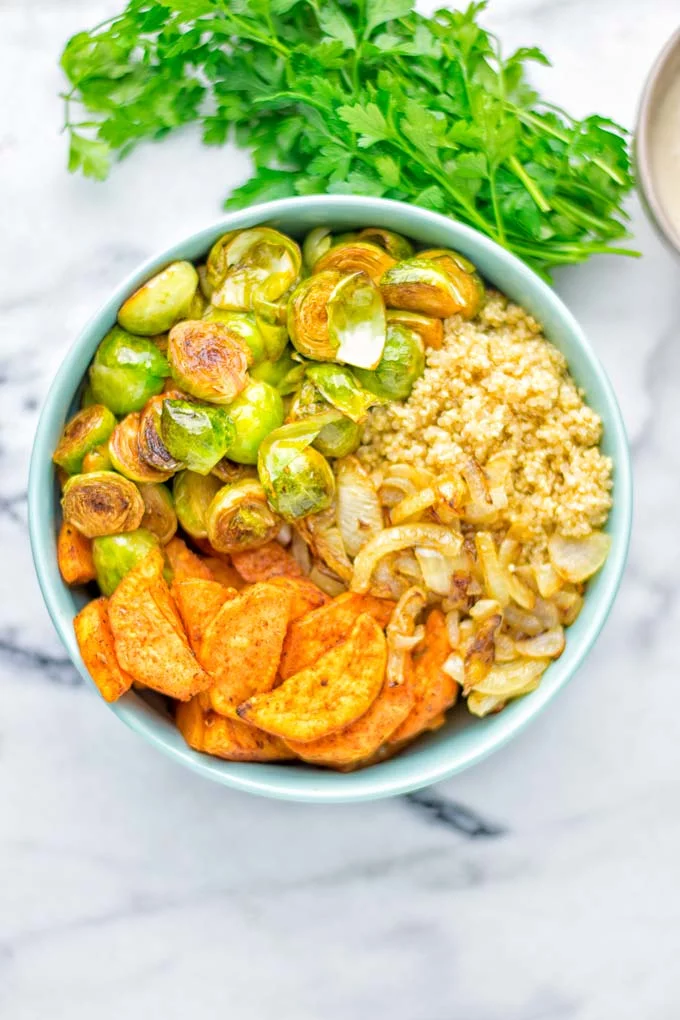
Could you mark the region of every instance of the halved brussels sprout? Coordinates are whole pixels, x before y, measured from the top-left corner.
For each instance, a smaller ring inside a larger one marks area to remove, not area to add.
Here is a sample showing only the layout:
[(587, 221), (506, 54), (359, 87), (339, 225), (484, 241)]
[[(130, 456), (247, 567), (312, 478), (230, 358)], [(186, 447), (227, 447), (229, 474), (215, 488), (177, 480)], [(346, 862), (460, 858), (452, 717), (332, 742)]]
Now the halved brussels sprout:
[(206, 516), (208, 508), (217, 491), (222, 487), (222, 483), (213, 475), (203, 476), (190, 471), (182, 471), (175, 476), (173, 483), (173, 494), (176, 514), (180, 524), (187, 533), (194, 538), (201, 539), (207, 538)]
[[(198, 287), (185, 313), (181, 318), (194, 320), (203, 318), (208, 307), (209, 303)], [(167, 334), (161, 334), (161, 336), (167, 336)], [(157, 337), (153, 338), (157, 341)]]
[(159, 540), (151, 531), (143, 526), (135, 530), (124, 533), (97, 537), (92, 542), (92, 552), (97, 582), (103, 595), (110, 596), (124, 577), (154, 549), (159, 547)]
[(87, 453), (83, 459), (82, 468), (83, 473), (95, 471), (104, 471), (112, 469), (112, 465), (108, 450), (108, 442), (105, 442)]
[(261, 444), (258, 457), (258, 474), (269, 503), (281, 517), (290, 522), (328, 508), (332, 504), (335, 488), (335, 479), (328, 461), (311, 445), (325, 426), (339, 419), (340, 412), (329, 411), (298, 422), (285, 425), (271, 433)]
[(229, 415), (235, 427), (235, 435), (226, 451), (229, 459), (244, 464), (256, 464), (259, 447), (264, 438), (283, 423), (284, 417), (283, 402), (279, 393), (266, 382), (251, 380), (245, 389), (229, 407)]
[(193, 265), (187, 261), (179, 261), (171, 264), (146, 282), (123, 303), (118, 314), (118, 321), (121, 327), (131, 333), (143, 336), (149, 336), (166, 332), (179, 320), (187, 315), (198, 285), (198, 275)]
[(275, 361), (265, 361), (253, 368), (250, 373), (252, 379), (267, 383), (275, 388), (281, 396), (286, 396), (295, 392), (304, 377), (307, 365), (306, 361), (295, 361), (290, 354), (291, 348), (286, 348), (280, 357)]
[(369, 408), (378, 402), (374, 394), (363, 389), (352, 372), (346, 367), (330, 363), (312, 364), (307, 369), (307, 376), (314, 384), (322, 396), (327, 402), (356, 423), (360, 423), (366, 419)]
[(229, 404), (245, 388), (250, 351), (248, 345), (224, 323), (199, 320), (183, 321), (172, 328), (169, 338), (168, 356), (173, 379), (190, 395), (219, 404)]
[[(339, 458), (354, 452), (361, 442), (362, 427), (343, 415), (336, 420), (322, 428), (312, 445), (326, 457)], [(288, 422), (303, 420), (330, 410), (331, 406), (320, 394), (311, 380), (305, 379), (292, 403), (288, 417)]]
[(415, 258), (431, 261), (443, 268), (459, 292), (459, 300), (463, 303), (459, 311), (465, 318), (472, 318), (477, 312), (485, 299), (485, 287), (473, 263), (457, 252), (449, 249), (427, 249), (417, 254)]
[(144, 504), (144, 514), (141, 525), (157, 537), (162, 546), (167, 544), (177, 531), (178, 522), (174, 507), (174, 501), (170, 491), (165, 485), (156, 483), (141, 483), (139, 488)]
[(306, 270), (311, 273), (313, 268), (318, 261), (330, 248), (333, 242), (330, 228), (324, 227), (318, 227), (312, 229), (305, 237), (302, 247), (303, 261)]
[(140, 415), (138, 440), (139, 446), (139, 452), (142, 459), (149, 466), (165, 473), (177, 471), (186, 466), (171, 454), (164, 442), (161, 429), (161, 417), (164, 404), (167, 399), (183, 399), (183, 394), (177, 390), (169, 390), (152, 398), (148, 401)]
[(83, 410), (91, 406), (97, 402), (94, 397), (90, 383), (87, 381), (82, 390), (80, 401), (80, 409)]
[(89, 371), (89, 376), (91, 391), (96, 401), (105, 405), (116, 415), (123, 415), (133, 411), (141, 410), (149, 398), (162, 391), (165, 379), (170, 373), (169, 363), (152, 340), (135, 336), (116, 326), (101, 341)]
[(207, 302), (210, 302), (214, 291), (214, 287), (208, 279), (208, 270), (206, 264), (202, 264), (196, 267), (199, 283), (199, 287), (200, 291)]
[(212, 470), (212, 474), (219, 479), (225, 484), (231, 485), (246, 479), (257, 479), (257, 471), (255, 465), (245, 465), (234, 462), (225, 456), (216, 464)]
[(237, 338), (245, 343), (250, 353), (249, 365), (255, 365), (263, 361), (268, 355), (265, 340), (253, 314), (249, 312), (234, 312), (216, 308), (211, 305), (206, 310), (203, 316), (203, 321), (219, 322), (225, 325)]
[(387, 307), (410, 310), (441, 318), (446, 318), (466, 308), (469, 300), (469, 293), (452, 279), (444, 267), (437, 262), (428, 260), (419, 256), (398, 263), (386, 272), (380, 283), (380, 288)]
[(245, 479), (230, 485), (226, 485), (217, 492), (208, 509), (206, 519), (208, 538), (212, 547), (220, 552), (230, 553), (258, 547), (265, 544), (274, 538), (281, 526), (281, 521), (268, 505), (264, 490), (258, 480)]
[(389, 324), (387, 330), (387, 339), (380, 363), (374, 371), (355, 370), (358, 380), (368, 390), (383, 398), (394, 400), (406, 400), (410, 394), (414, 383), (424, 372), (425, 363), (423, 343), (418, 333), (401, 325)]
[(256, 292), (253, 296), (252, 307), (256, 323), (265, 341), (266, 359), (275, 361), (283, 352), (288, 341), (287, 316), (288, 301), (293, 289), (291, 286), (277, 301), (270, 301), (262, 292)]
[(375, 367), (380, 359), (385, 339), (385, 309), (379, 290), (365, 273), (355, 273), (345, 276), (333, 270), (326, 270), (315, 274), (301, 283), (291, 296), (288, 308), (288, 329), (293, 345), (303, 355), (315, 361), (335, 361), (367, 368)]
[(162, 482), (171, 477), (173, 470), (159, 470), (151, 466), (142, 458), (140, 446), (140, 426), (141, 416), (139, 412), (135, 412), (126, 416), (115, 428), (109, 439), (108, 448), (111, 461), (115, 469), (127, 478), (135, 482)]
[(228, 413), (223, 408), (197, 404), (182, 400), (164, 399), (161, 414), (161, 430), (162, 440), (172, 457), (181, 462), (190, 470), (206, 476), (224, 455), (235, 437), (235, 427)]
[(71, 476), (65, 484), (62, 500), (63, 518), (88, 538), (130, 531), (138, 527), (143, 517), (144, 507), (142, 496), (133, 482), (112, 471), (101, 471)]
[(366, 241), (355, 241), (351, 243), (333, 245), (317, 262), (314, 266), (314, 272), (319, 272), (327, 270), (335, 270), (343, 273), (364, 272), (377, 284), (385, 272), (395, 264), (396, 260), (381, 247)]
[(387, 318), (387, 324), (401, 325), (418, 333), (425, 347), (440, 349), (443, 343), (443, 324), (441, 319), (423, 315), (416, 312), (399, 309), (388, 309), (386, 314)]
[(295, 283), (299, 275), (302, 260), (299, 247), (292, 239), (271, 228), (259, 227), (227, 234), (218, 240), (212, 248), (207, 261), (207, 279), (215, 289), (210, 300), (215, 307), (237, 311), (251, 310), (254, 295), (258, 294), (271, 301), (276, 301)]
[(108, 439), (116, 425), (116, 418), (108, 408), (101, 404), (94, 404), (76, 413), (66, 424), (52, 458), (54, 463), (61, 467), (70, 474), (78, 473), (81, 469), (85, 455)]
[(410, 258), (414, 252), (414, 248), (410, 241), (401, 235), (386, 229), (378, 227), (368, 227), (361, 230), (358, 235), (358, 239), (380, 246), (397, 261)]

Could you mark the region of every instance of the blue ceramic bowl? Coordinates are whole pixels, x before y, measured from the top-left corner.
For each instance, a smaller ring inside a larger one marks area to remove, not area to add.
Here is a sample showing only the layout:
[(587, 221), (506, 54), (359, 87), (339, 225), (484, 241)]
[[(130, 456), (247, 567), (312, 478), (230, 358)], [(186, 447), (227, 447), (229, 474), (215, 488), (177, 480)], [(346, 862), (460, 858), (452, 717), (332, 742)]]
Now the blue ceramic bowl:
[(631, 467), (624, 426), (610, 383), (573, 316), (553, 291), (521, 261), (478, 232), (438, 214), (393, 201), (347, 196), (317, 196), (286, 199), (236, 212), (175, 245), (144, 264), (122, 282), (76, 340), (57, 373), (39, 420), (32, 456), (28, 497), (31, 545), (39, 581), (51, 618), (74, 664), (91, 684), (75, 640), (72, 622), (83, 598), (67, 588), (59, 575), (56, 556), (56, 536), (60, 519), (59, 497), (51, 457), (65, 420), (71, 411), (81, 380), (100, 340), (115, 322), (119, 305), (142, 282), (173, 259), (199, 259), (224, 231), (267, 223), (299, 238), (318, 224), (341, 230), (377, 224), (406, 235), (428, 247), (453, 247), (473, 261), (486, 279), (528, 310), (543, 324), (547, 336), (566, 356), (572, 374), (604, 421), (603, 448), (615, 464), (614, 506), (607, 525), (613, 542), (606, 564), (589, 586), (584, 607), (576, 623), (569, 628), (565, 653), (548, 669), (537, 691), (510, 704), (502, 713), (479, 721), (457, 711), (444, 728), (419, 740), (399, 757), (355, 773), (341, 774), (300, 765), (230, 763), (192, 752), (159, 706), (132, 691), (110, 708), (134, 731), (178, 762), (210, 779), (241, 790), (281, 799), (315, 802), (363, 801), (408, 792), (446, 778), (480, 760), (504, 744), (538, 714), (575, 673), (594, 642), (612, 606), (624, 568), (631, 526), (632, 504)]

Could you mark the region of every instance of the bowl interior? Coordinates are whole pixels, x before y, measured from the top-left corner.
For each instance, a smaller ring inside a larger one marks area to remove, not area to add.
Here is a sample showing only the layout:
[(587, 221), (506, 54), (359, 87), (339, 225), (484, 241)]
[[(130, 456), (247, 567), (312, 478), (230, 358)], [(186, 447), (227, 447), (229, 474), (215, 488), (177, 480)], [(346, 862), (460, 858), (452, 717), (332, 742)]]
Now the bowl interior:
[(320, 223), (339, 230), (378, 224), (405, 234), (426, 246), (453, 247), (473, 261), (486, 279), (532, 313), (543, 326), (547, 337), (566, 355), (570, 370), (604, 423), (603, 449), (615, 461), (614, 503), (607, 528), (612, 538), (612, 550), (604, 567), (590, 584), (582, 613), (568, 632), (566, 649), (561, 658), (549, 667), (537, 691), (512, 703), (499, 714), (479, 721), (458, 710), (443, 729), (423, 738), (397, 758), (355, 773), (341, 774), (305, 766), (229, 763), (192, 752), (154, 698), (144, 698), (132, 692), (110, 707), (127, 725), (177, 760), (219, 782), (251, 792), (280, 798), (325, 802), (369, 799), (405, 792), (438, 781), (478, 761), (506, 741), (540, 711), (575, 671), (594, 641), (612, 605), (624, 567), (631, 524), (631, 484), (629, 455), (621, 416), (609, 383), (578, 325), (556, 294), (519, 260), (477, 232), (440, 215), (392, 201), (345, 196), (317, 196), (269, 203), (230, 215), (149, 261), (123, 282), (78, 338), (59, 369), (45, 404), (35, 438), (29, 486), (29, 524), (36, 570), (49, 612), (71, 658), (87, 681), (91, 682), (80, 657), (71, 622), (83, 599), (62, 583), (56, 560), (56, 534), (60, 520), (59, 495), (50, 458), (83, 376), (101, 338), (114, 323), (121, 300), (152, 273), (175, 258), (199, 259), (225, 230), (266, 223), (298, 238)]

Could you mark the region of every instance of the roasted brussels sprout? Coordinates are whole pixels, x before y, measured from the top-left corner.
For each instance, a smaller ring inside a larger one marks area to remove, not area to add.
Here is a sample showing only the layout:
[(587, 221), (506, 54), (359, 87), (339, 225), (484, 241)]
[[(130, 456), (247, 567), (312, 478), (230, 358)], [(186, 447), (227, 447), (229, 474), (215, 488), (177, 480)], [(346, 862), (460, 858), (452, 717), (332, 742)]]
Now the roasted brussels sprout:
[(136, 482), (162, 482), (171, 477), (173, 470), (160, 470), (149, 465), (142, 455), (140, 444), (140, 431), (141, 415), (138, 411), (128, 415), (117, 425), (109, 439), (108, 448), (111, 461), (115, 469), (127, 478)]
[(380, 397), (393, 400), (404, 400), (409, 396), (414, 383), (423, 373), (425, 365), (423, 342), (416, 331), (397, 324), (388, 324), (387, 337), (382, 357), (376, 369), (372, 371), (356, 370), (357, 379), (368, 390)]
[(222, 487), (222, 483), (213, 475), (203, 476), (190, 471), (182, 471), (176, 475), (173, 481), (173, 493), (176, 515), (181, 526), (189, 535), (196, 539), (207, 539), (206, 516), (207, 510), (217, 491)]
[(275, 361), (283, 352), (288, 341), (287, 316), (288, 301), (293, 288), (290, 288), (278, 301), (271, 301), (257, 291), (253, 297), (252, 307), (256, 322), (265, 342), (266, 359)]
[(242, 464), (256, 464), (259, 446), (265, 437), (283, 423), (284, 417), (283, 403), (280, 395), (273, 387), (262, 381), (251, 380), (245, 389), (229, 407), (229, 415), (235, 426), (235, 435), (230, 444), (227, 453), (230, 459)]
[(224, 323), (194, 320), (179, 323), (170, 331), (168, 356), (173, 377), (180, 387), (192, 396), (219, 404), (229, 404), (246, 386), (250, 348)]
[(174, 535), (178, 526), (178, 522), (174, 507), (174, 501), (170, 491), (165, 485), (156, 483), (143, 483), (138, 486), (144, 502), (144, 515), (141, 522), (141, 527), (145, 528), (157, 537), (162, 546), (167, 544)]
[(89, 374), (91, 391), (96, 401), (105, 405), (116, 415), (123, 415), (133, 411), (141, 410), (149, 398), (161, 392), (166, 378), (171, 372), (167, 360), (151, 340), (132, 335), (119, 327), (114, 327), (104, 338), (97, 349)]
[(329, 250), (333, 243), (333, 239), (331, 233), (330, 228), (322, 227), (318, 227), (312, 229), (305, 237), (302, 247), (303, 263), (306, 270), (311, 273), (315, 265), (322, 256)]
[(444, 334), (442, 320), (411, 311), (396, 309), (388, 309), (386, 314), (388, 329), (390, 324), (403, 326), (418, 333), (425, 347), (437, 349), (441, 348)]
[(90, 383), (88, 380), (83, 387), (80, 400), (80, 409), (83, 410), (89, 407), (97, 402), (94, 397)]
[(368, 227), (361, 230), (357, 236), (359, 241), (365, 241), (381, 247), (396, 260), (400, 261), (411, 257), (414, 252), (413, 245), (403, 236), (386, 229), (375, 227)]
[(257, 323), (254, 315), (249, 312), (238, 312), (228, 311), (209, 306), (203, 316), (204, 321), (213, 321), (222, 323), (240, 340), (245, 343), (250, 353), (249, 364), (256, 365), (263, 361), (268, 355), (265, 339)]
[(286, 348), (280, 357), (275, 361), (265, 361), (253, 368), (250, 373), (252, 379), (268, 383), (276, 389), (281, 396), (287, 396), (295, 392), (304, 377), (307, 364), (304, 360), (296, 361), (290, 356), (290, 348)]
[(332, 504), (335, 488), (335, 479), (328, 461), (311, 445), (325, 426), (337, 420), (340, 412), (330, 411), (304, 420), (285, 425), (271, 433), (261, 444), (258, 456), (258, 474), (269, 503), (281, 517), (290, 522), (328, 508)]
[(381, 281), (380, 288), (387, 307), (410, 310), (441, 318), (445, 318), (463, 310), (467, 304), (467, 297), (458, 284), (454, 282), (445, 268), (438, 263), (418, 256), (398, 263), (386, 272)]
[(245, 479), (257, 479), (257, 471), (255, 465), (249, 465), (239, 464), (224, 456), (212, 469), (212, 474), (219, 479), (222, 483), (230, 485)]
[(155, 534), (143, 526), (135, 530), (120, 534), (115, 534), (97, 537), (93, 540), (92, 551), (97, 583), (103, 595), (110, 596), (123, 578), (130, 571), (154, 549), (159, 547), (159, 541)]
[(396, 260), (381, 247), (375, 244), (359, 240), (349, 243), (333, 245), (317, 262), (314, 266), (314, 272), (319, 272), (327, 270), (335, 270), (343, 273), (364, 272), (377, 284), (385, 272), (396, 264)]
[(359, 423), (365, 420), (369, 408), (378, 402), (374, 393), (363, 390), (354, 374), (346, 367), (330, 363), (312, 364), (307, 369), (307, 376), (312, 382), (326, 401), (353, 421)]
[(274, 538), (281, 526), (281, 521), (268, 505), (264, 490), (257, 479), (245, 479), (230, 485), (226, 485), (217, 492), (208, 508), (206, 519), (208, 538), (212, 547), (220, 552), (231, 553), (261, 546)]
[(108, 442), (105, 442), (87, 453), (83, 459), (82, 468), (82, 472), (102, 471), (111, 470), (112, 465), (108, 449)]
[(107, 440), (116, 425), (116, 418), (108, 408), (101, 404), (94, 404), (77, 413), (66, 423), (53, 457), (54, 463), (61, 467), (70, 474), (75, 474), (81, 471), (84, 457), (89, 452)]
[[(362, 427), (343, 415), (336, 420), (322, 428), (312, 445), (326, 457), (339, 458), (354, 452), (360, 444)], [(287, 420), (291, 422), (306, 419), (330, 410), (331, 406), (320, 394), (311, 380), (305, 379), (292, 403)]]
[(214, 289), (208, 278), (207, 264), (202, 264), (197, 267), (197, 271), (199, 282), (199, 288), (201, 293), (207, 302), (210, 303)]
[(164, 403), (169, 399), (183, 399), (184, 395), (178, 390), (168, 390), (152, 398), (148, 401), (140, 415), (138, 440), (140, 456), (145, 463), (151, 467), (165, 473), (171, 473), (186, 466), (172, 455), (165, 445), (161, 430), (161, 416)]
[(193, 265), (186, 261), (179, 261), (171, 264), (154, 276), (144, 284), (123, 303), (118, 314), (118, 321), (121, 327), (131, 333), (143, 336), (150, 336), (166, 332), (178, 321), (188, 315), (198, 284), (198, 275)]
[(71, 476), (65, 484), (62, 500), (63, 518), (84, 535), (90, 538), (135, 530), (140, 525), (145, 509), (142, 496), (133, 482), (112, 471), (101, 471)]
[(235, 426), (228, 413), (223, 408), (197, 404), (182, 400), (164, 399), (161, 415), (161, 432), (163, 443), (172, 456), (192, 471), (206, 476), (224, 455), (235, 437)]
[(466, 318), (472, 318), (477, 312), (485, 299), (485, 287), (473, 263), (457, 252), (449, 249), (428, 249), (417, 254), (416, 258), (433, 262), (445, 271), (458, 291), (462, 304), (458, 311)]
[(380, 358), (385, 339), (385, 310), (379, 290), (365, 273), (359, 272), (344, 276), (333, 269), (314, 274), (300, 284), (290, 298), (288, 309), (288, 329), (293, 345), (303, 355), (317, 361), (335, 361), (365, 368), (375, 368)]
[(212, 304), (219, 308), (237, 311), (251, 310), (255, 294), (275, 302), (297, 281), (301, 265), (301, 253), (297, 244), (290, 238), (267, 226), (229, 233), (219, 239), (212, 248), (207, 261), (207, 280), (215, 289), (211, 297)]

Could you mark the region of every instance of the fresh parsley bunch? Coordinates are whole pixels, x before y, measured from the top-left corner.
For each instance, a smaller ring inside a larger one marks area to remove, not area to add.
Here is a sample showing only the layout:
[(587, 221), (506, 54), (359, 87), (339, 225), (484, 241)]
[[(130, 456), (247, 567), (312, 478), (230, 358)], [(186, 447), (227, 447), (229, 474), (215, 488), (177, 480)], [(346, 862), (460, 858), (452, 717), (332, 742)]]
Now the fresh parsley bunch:
[(580, 262), (597, 252), (635, 254), (612, 243), (627, 234), (623, 200), (633, 184), (626, 131), (598, 115), (579, 120), (541, 100), (524, 76), (527, 62), (549, 63), (541, 50), (525, 47), (503, 58), (498, 41), (477, 22), (486, 3), (471, 3), (464, 12), (441, 9), (428, 19), (413, 11), (411, 0), (131, 0), (119, 16), (69, 40), (61, 60), (71, 88), (64, 95), (70, 144), (69, 169), (100, 179), (106, 178), (114, 155), (124, 156), (142, 139), (158, 139), (187, 122), (201, 121), (204, 143), (221, 146), (229, 137), (252, 151), (255, 174), (226, 201), (230, 208), (285, 196), (324, 193), (382, 196), (404, 200), (445, 213), (481, 230), (548, 276), (551, 266)]

